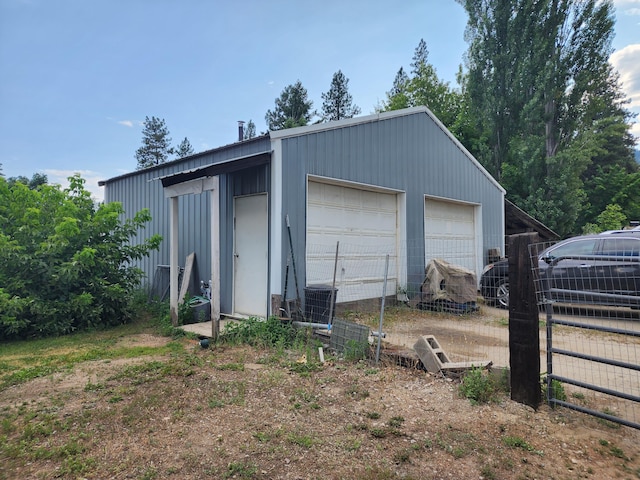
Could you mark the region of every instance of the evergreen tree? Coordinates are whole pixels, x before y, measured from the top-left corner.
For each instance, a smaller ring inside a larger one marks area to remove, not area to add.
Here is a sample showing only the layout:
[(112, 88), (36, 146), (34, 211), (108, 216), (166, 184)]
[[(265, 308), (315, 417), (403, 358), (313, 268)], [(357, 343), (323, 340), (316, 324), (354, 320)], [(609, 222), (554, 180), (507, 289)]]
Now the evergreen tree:
[(176, 155), (176, 159), (183, 158), (194, 154), (195, 152), (192, 146), (187, 137), (185, 137), (182, 141), (176, 148), (171, 150)]
[(387, 94), (387, 100), (381, 110), (393, 110), (416, 106), (427, 106), (444, 125), (449, 128), (453, 127), (461, 111), (462, 98), (460, 94), (449, 87), (448, 83), (439, 79), (434, 66), (428, 62), (428, 52), (426, 43), (422, 38), (415, 50), (411, 65), (412, 69), (412, 78), (408, 77), (402, 67), (397, 73), (392, 88)]
[(295, 84), (287, 86), (281, 93), (280, 97), (275, 99), (275, 106), (274, 110), (268, 110), (265, 116), (265, 119), (269, 130), (277, 130), (307, 125), (311, 119), (314, 112), (312, 112), (312, 101), (308, 100), (308, 96), (307, 91), (298, 80)]
[(164, 120), (153, 116), (150, 119), (147, 115), (144, 122), (142, 145), (135, 153), (135, 157), (138, 163), (137, 168), (138, 170), (166, 162), (168, 157), (173, 151), (170, 147), (171, 139), (169, 136), (169, 132)]
[(246, 140), (256, 137), (256, 127), (254, 122), (250, 119), (247, 124), (245, 131), (244, 129), (243, 139)]
[(410, 64), (412, 68), (411, 72), (414, 77), (419, 75), (422, 67), (428, 63), (428, 51), (426, 43), (422, 38), (414, 51), (414, 55), (412, 59), (412, 63)]
[(406, 108), (410, 106), (408, 87), (410, 80), (403, 68), (401, 66), (396, 75), (391, 90), (387, 92), (387, 99), (382, 110), (396, 110)]
[(322, 111), (322, 117), (324, 121), (341, 120), (339, 119), (351, 118), (361, 113), (361, 109), (353, 103), (352, 97), (348, 90), (349, 79), (339, 69), (338, 72), (334, 73), (329, 91), (321, 94), (323, 100)]

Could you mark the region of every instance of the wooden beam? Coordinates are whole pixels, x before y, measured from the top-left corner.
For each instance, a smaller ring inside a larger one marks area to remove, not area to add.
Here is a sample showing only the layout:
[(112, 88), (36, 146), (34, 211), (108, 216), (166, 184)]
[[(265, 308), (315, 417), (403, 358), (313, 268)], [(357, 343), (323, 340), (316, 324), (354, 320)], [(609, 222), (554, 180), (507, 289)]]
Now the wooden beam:
[(190, 283), (195, 255), (193, 251), (186, 259), (185, 268), (183, 273), (182, 282), (178, 299), (178, 304), (184, 303), (183, 302), (186, 294)]
[(219, 176), (210, 178), (213, 183), (210, 191), (210, 195), (211, 255), (211, 279), (210, 284), (211, 300), (212, 339), (217, 339), (219, 332), (220, 310), (220, 230), (219, 226), (220, 222), (219, 189)]

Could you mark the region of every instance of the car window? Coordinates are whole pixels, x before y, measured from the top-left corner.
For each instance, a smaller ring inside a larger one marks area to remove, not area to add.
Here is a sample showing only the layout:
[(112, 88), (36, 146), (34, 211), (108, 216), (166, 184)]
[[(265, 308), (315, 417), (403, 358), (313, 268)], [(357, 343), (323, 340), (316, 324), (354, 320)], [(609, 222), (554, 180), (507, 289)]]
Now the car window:
[(640, 256), (640, 239), (624, 238), (617, 238), (608, 238), (603, 242), (602, 251), (603, 255), (630, 256)]
[(590, 238), (588, 239), (575, 240), (548, 250), (550, 251), (544, 256), (550, 256), (554, 258), (564, 257), (583, 256), (593, 255), (595, 250), (596, 245), (599, 239)]

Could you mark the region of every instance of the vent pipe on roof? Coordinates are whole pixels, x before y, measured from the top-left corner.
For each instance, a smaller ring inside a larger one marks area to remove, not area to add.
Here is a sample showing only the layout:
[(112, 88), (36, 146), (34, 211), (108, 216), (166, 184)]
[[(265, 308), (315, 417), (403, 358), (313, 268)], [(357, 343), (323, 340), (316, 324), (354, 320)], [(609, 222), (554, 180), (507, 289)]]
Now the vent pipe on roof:
[(244, 128), (243, 126), (245, 122), (243, 121), (238, 121), (238, 141), (241, 142), (244, 140)]

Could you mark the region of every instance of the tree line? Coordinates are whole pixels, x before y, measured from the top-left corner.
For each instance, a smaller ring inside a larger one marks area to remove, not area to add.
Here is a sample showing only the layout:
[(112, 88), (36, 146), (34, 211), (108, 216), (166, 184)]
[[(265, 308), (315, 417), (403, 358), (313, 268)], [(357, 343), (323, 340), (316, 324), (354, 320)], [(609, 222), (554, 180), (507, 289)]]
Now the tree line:
[[(609, 63), (614, 32), (614, 13), (612, 0), (457, 0), (469, 14), (465, 37), (468, 44), (464, 67), (459, 68), (456, 88), (439, 78), (435, 68), (429, 61), (427, 44), (422, 39), (416, 48), (408, 71), (400, 66), (385, 99), (374, 109), (378, 112), (425, 105), (506, 189), (508, 199), (564, 237), (589, 231), (604, 212), (618, 209), (623, 223), (640, 219), (640, 171), (634, 155), (635, 142), (629, 130), (633, 116), (627, 108), (628, 100), (622, 92), (618, 74)], [(285, 88), (265, 116), (268, 130), (277, 130), (307, 125), (317, 116), (320, 122), (350, 118), (361, 113), (348, 90), (348, 79), (340, 70), (333, 75), (330, 89), (322, 95), (322, 111), (316, 112), (305, 88), (299, 80)], [(252, 128), (249, 138), (255, 135), (255, 125), (250, 121)]]
[[(563, 236), (594, 230), (618, 228), (630, 220), (640, 220), (640, 169), (634, 158), (634, 142), (629, 125), (632, 119), (616, 73), (609, 63), (614, 22), (612, 1), (608, 0), (456, 0), (466, 9), (469, 18), (465, 36), (469, 45), (464, 68), (459, 69), (456, 88), (441, 80), (429, 61), (427, 44), (420, 40), (408, 69), (400, 67), (388, 92), (375, 111), (386, 111), (421, 105), (427, 106), (473, 155), (503, 185), (510, 200)], [(4, 178), (0, 163), (0, 339), (55, 335), (124, 322), (131, 317), (132, 297), (143, 273), (131, 263), (157, 249), (162, 239), (156, 235), (140, 246), (129, 242), (150, 219), (148, 210), (139, 211), (132, 219), (123, 220), (122, 206), (117, 202), (95, 205), (79, 176), (71, 177), (68, 189), (48, 184), (46, 175)], [(361, 113), (348, 91), (348, 79), (338, 70), (323, 98), (321, 113), (316, 113), (300, 80), (284, 89), (264, 118), (270, 130), (306, 125), (317, 116), (320, 122), (350, 118)], [(139, 169), (195, 153), (187, 138), (174, 147), (163, 118), (145, 117), (142, 146), (135, 152)], [(246, 139), (256, 136), (255, 125), (250, 120), (244, 133)]]
[[(313, 102), (308, 99), (308, 93), (299, 80), (293, 84), (285, 87), (279, 97), (275, 99), (275, 106), (273, 110), (268, 110), (265, 116), (265, 120), (269, 130), (277, 130), (308, 125), (312, 118), (319, 115), (322, 121), (329, 121), (350, 118), (361, 113), (360, 108), (354, 104), (348, 89), (349, 80), (340, 70), (334, 74), (329, 91), (322, 94), (323, 104), (320, 114), (313, 109)], [(171, 139), (164, 119), (152, 116), (144, 119), (142, 135), (142, 145), (136, 152), (137, 170), (164, 163), (168, 160), (170, 155), (175, 154), (178, 159), (195, 153), (187, 138), (176, 148), (171, 147)], [(251, 118), (244, 129), (243, 140), (247, 140), (257, 136), (255, 124)]]

